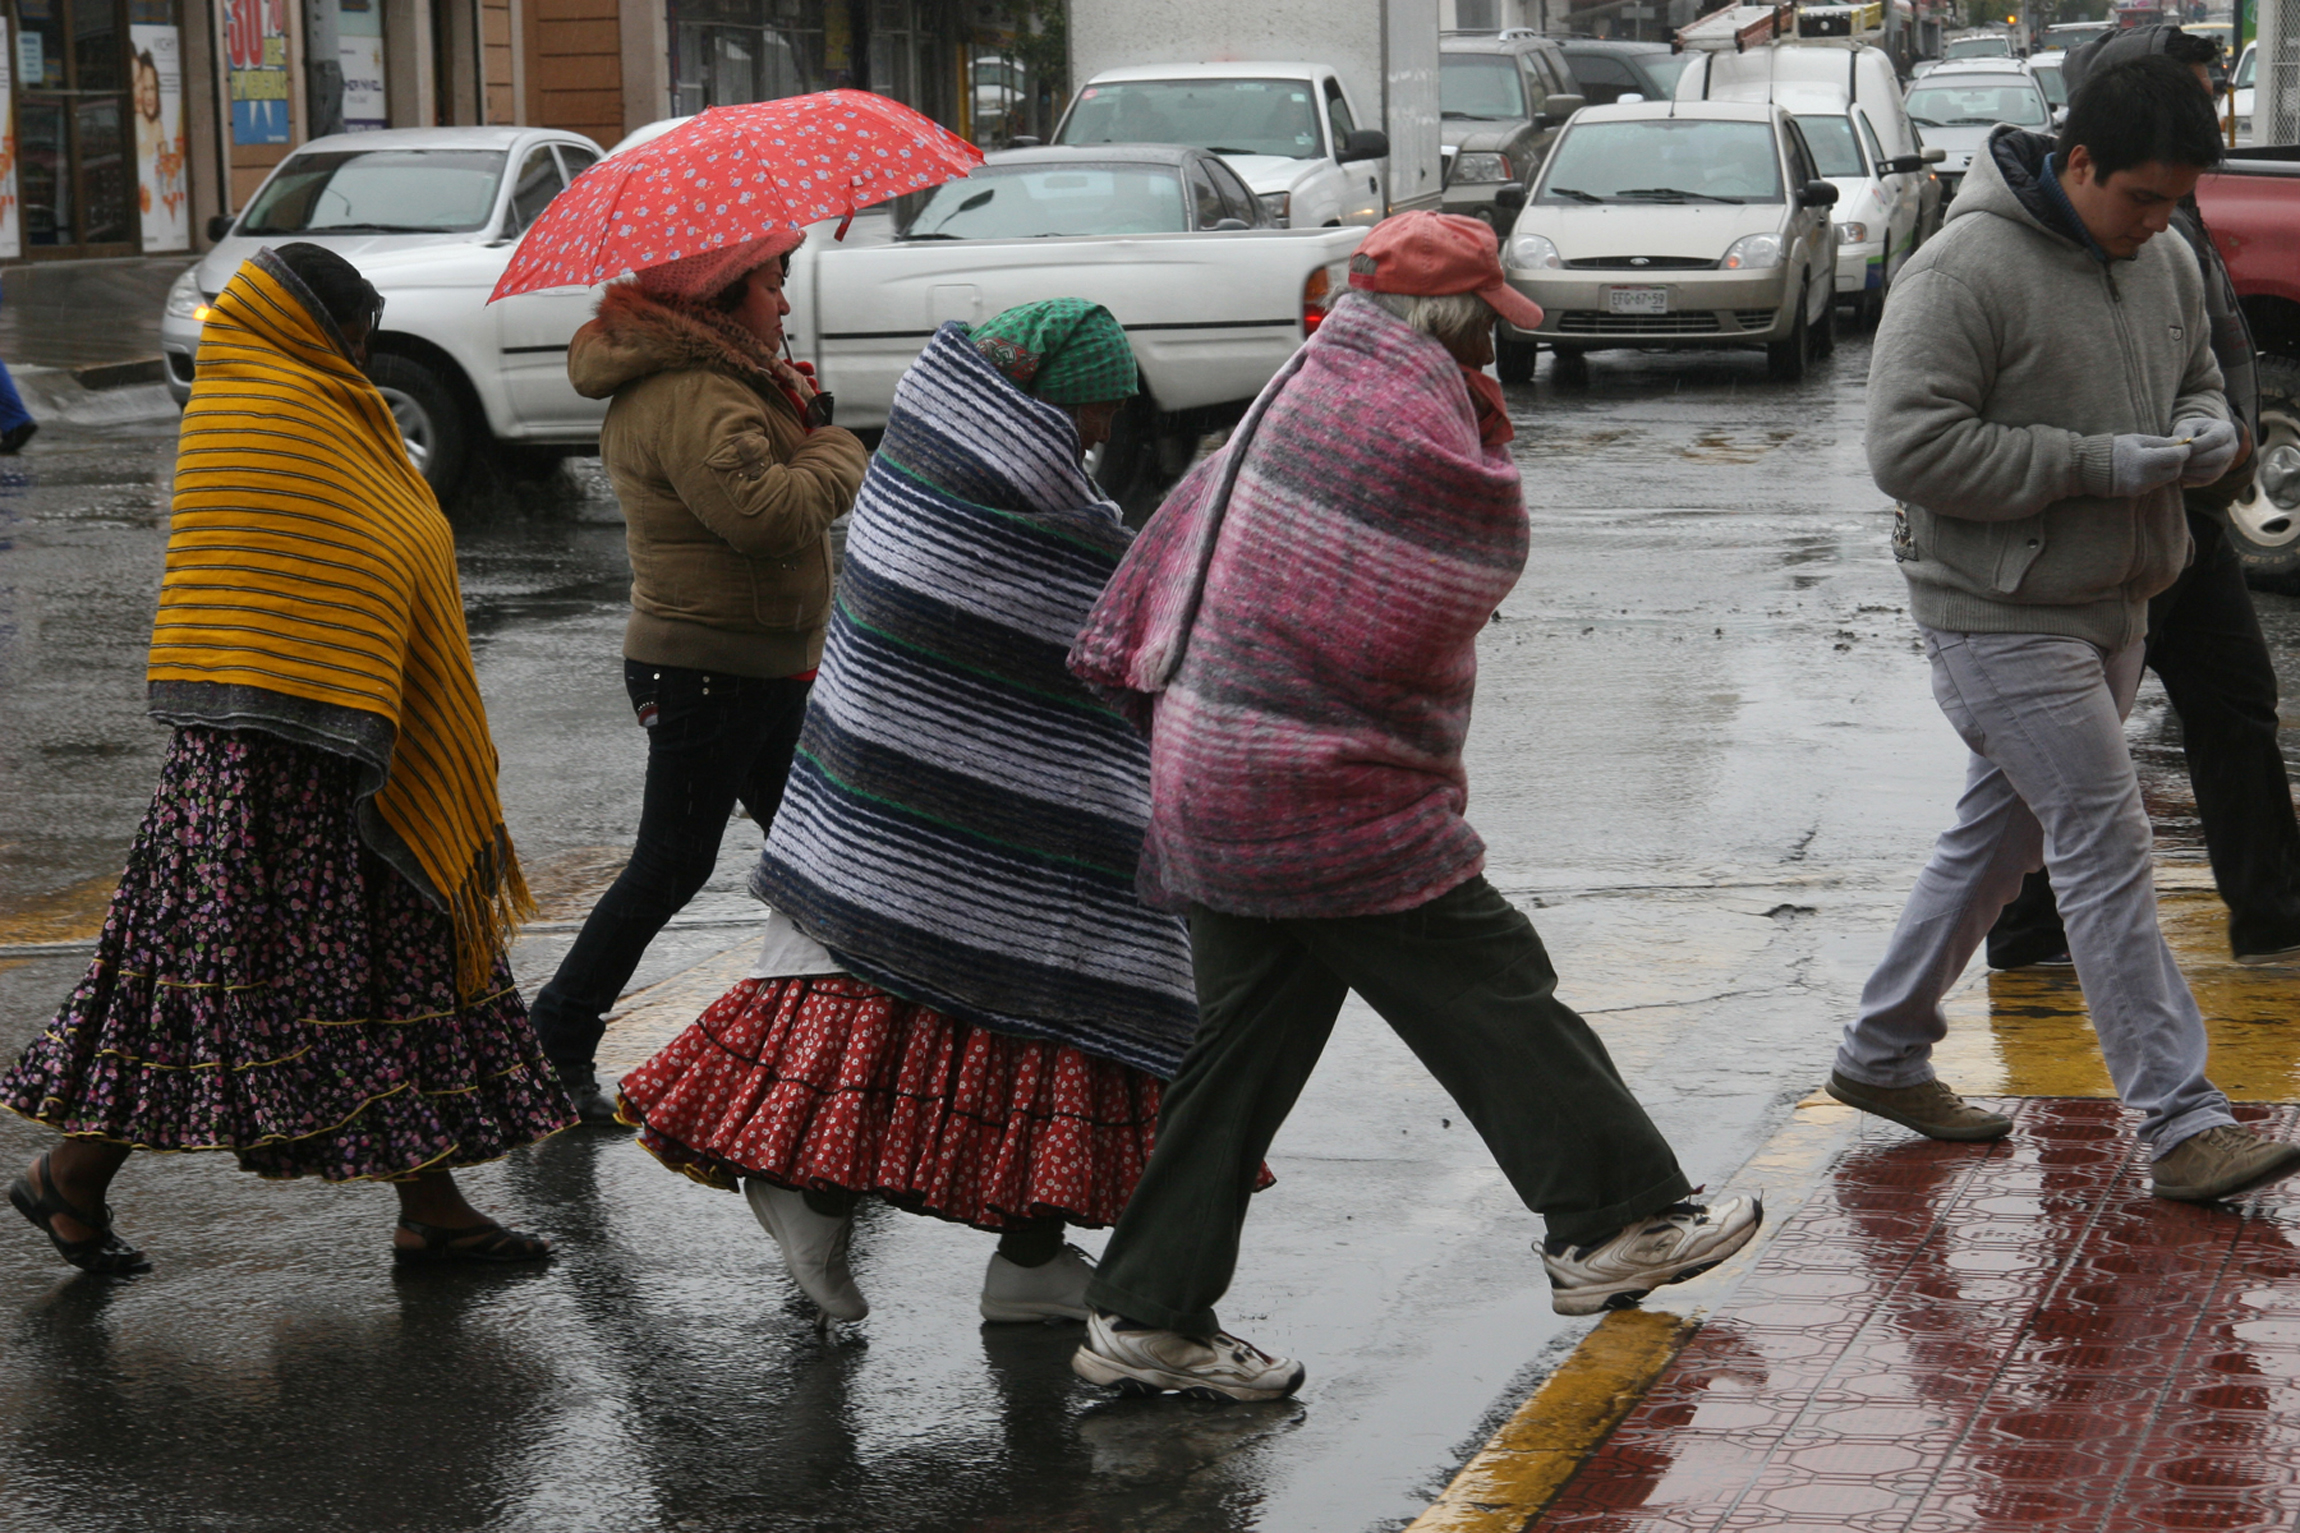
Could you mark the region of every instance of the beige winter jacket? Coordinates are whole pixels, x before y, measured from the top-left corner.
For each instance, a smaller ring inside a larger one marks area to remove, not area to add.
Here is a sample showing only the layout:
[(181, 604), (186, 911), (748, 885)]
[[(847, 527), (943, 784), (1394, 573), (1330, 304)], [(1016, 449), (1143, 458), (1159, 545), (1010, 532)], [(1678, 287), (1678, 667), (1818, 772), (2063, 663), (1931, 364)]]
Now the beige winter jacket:
[(831, 592), (830, 523), (852, 506), (868, 457), (856, 437), (832, 426), (808, 432), (775, 378), (773, 360), (748, 334), (717, 314), (667, 306), (624, 284), (609, 288), (596, 318), (577, 332), (569, 348), (569, 376), (578, 393), (612, 400), (601, 432), (601, 456), (624, 511), (633, 581), (624, 653), (630, 660), (758, 677), (804, 672), (819, 663)]

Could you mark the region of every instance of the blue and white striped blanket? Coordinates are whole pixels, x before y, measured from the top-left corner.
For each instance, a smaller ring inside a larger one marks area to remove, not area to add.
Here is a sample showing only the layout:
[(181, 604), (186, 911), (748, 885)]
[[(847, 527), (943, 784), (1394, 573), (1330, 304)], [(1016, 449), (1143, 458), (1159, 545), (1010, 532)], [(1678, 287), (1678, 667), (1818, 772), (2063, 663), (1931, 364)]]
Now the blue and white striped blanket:
[(1056, 1040), (1170, 1079), (1197, 1023), (1187, 938), (1180, 920), (1144, 908), (1134, 890), (1149, 805), (1148, 749), (1136, 730), (1067, 673), (1066, 653), (1130, 540), (1078, 464), (1076, 431), (1061, 413), (1020, 393), (952, 325), (944, 325), (898, 386), (888, 427), (856, 503), (823, 657), (788, 787), (751, 887), (864, 980), (994, 1031)]

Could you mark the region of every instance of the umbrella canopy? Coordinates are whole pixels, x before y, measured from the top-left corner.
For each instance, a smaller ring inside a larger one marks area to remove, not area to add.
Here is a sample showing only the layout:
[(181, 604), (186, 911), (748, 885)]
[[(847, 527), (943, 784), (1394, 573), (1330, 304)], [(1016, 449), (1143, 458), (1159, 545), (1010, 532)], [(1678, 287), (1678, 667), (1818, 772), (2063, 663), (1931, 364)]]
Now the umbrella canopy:
[(707, 110), (651, 141), (608, 157), (584, 172), (527, 231), (489, 301), (548, 287), (595, 284), (621, 275), (758, 238), (779, 227), (800, 227), (963, 176), (984, 159), (982, 151), (908, 107), (869, 92), (844, 89)]

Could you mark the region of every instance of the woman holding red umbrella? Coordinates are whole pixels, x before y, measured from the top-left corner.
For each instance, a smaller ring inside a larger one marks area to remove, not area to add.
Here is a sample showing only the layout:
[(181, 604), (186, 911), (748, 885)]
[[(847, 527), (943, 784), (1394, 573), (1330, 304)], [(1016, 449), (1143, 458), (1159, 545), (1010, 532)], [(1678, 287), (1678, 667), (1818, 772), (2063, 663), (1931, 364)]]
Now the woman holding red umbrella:
[(823, 644), (831, 587), (830, 523), (853, 505), (868, 455), (856, 437), (827, 423), (827, 404), (804, 371), (782, 359), (783, 277), (802, 232), (790, 229), (650, 267), (606, 290), (597, 317), (572, 339), (569, 378), (583, 395), (611, 400), (601, 433), (601, 456), (624, 512), (633, 580), (624, 647), (625, 685), (649, 749), (639, 834), (629, 863), (597, 905), (531, 1012), (543, 1045), (586, 1122), (613, 1122), (613, 1099), (598, 1089), (593, 1060), (605, 1017), (655, 936), (711, 875), (730, 811), (739, 800), (762, 829), (773, 823)]

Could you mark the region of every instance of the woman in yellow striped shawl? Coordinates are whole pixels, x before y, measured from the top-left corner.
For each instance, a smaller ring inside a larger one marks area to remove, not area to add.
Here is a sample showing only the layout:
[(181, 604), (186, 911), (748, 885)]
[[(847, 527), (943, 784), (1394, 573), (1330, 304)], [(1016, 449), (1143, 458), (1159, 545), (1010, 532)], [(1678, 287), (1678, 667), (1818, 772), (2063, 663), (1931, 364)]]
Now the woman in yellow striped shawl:
[(229, 1150), (261, 1176), (389, 1180), (400, 1196), (399, 1261), (539, 1261), (549, 1242), (497, 1226), (462, 1199), (450, 1169), (494, 1158), (572, 1122), (570, 1107), (535, 1040), (503, 955), (528, 902), (496, 798), (497, 760), (473, 673), (449, 529), (379, 394), (358, 368), (382, 301), (347, 261), (315, 245), (260, 251), (214, 301), (181, 434), (167, 561), (148, 670), (151, 713), (176, 730), (86, 978), (0, 1084), (0, 1103), (65, 1135), (10, 1186), (10, 1200), (74, 1266), (101, 1272), (143, 1271), (147, 1260), (114, 1231), (104, 1192), (132, 1150)]

